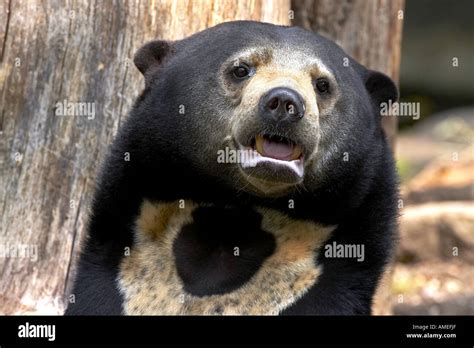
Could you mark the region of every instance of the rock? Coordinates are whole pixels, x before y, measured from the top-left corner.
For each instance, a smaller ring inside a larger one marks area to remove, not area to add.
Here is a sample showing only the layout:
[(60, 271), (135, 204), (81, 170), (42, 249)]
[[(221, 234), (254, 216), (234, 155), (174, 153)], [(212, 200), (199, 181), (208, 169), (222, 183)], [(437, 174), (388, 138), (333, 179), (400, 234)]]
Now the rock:
[(398, 253), (398, 259), (403, 262), (418, 261), (435, 260), (439, 259), (444, 260), (460, 259), (470, 263), (474, 263), (474, 202), (470, 201), (463, 201), (461, 202), (446, 202), (428, 203), (409, 206), (403, 210), (400, 225), (400, 241)]
[(471, 147), (461, 152), (453, 152), (448, 155), (443, 156), (432, 162), (407, 184), (403, 191), (403, 195), (406, 203), (420, 203), (432, 201), (461, 200), (473, 200), (474, 196), (474, 155), (473, 150)]

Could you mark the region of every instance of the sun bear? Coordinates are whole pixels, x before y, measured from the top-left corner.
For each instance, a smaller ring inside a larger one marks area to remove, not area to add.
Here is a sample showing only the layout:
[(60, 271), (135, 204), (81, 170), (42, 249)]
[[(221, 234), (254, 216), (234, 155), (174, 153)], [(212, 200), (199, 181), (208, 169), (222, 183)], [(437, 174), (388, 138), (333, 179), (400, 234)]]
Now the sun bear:
[(387, 76), (366, 68), (350, 57), (334, 42), (304, 29), (249, 21), (226, 22), (175, 42), (159, 40), (147, 43), (135, 54), (134, 63), (145, 79), (145, 87), (119, 131), (102, 167), (93, 201), (87, 236), (80, 259), (73, 293), (75, 301), (68, 306), (67, 314), (246, 315), (369, 315), (374, 292), (395, 245), (398, 190), (394, 161), (381, 125), (380, 104), (397, 99), (397, 88)]

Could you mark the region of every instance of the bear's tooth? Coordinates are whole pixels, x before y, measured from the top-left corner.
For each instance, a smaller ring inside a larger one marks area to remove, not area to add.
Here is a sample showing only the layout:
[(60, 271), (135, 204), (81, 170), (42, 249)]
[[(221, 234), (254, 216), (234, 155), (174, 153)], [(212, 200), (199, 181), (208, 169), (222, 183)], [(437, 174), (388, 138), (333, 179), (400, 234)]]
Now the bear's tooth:
[(264, 140), (263, 136), (261, 135), (257, 135), (255, 139), (255, 146), (257, 151), (260, 155), (265, 156), (265, 153), (263, 148)]
[(297, 160), (301, 157), (302, 153), (302, 149), (301, 146), (297, 145), (296, 144), (293, 148), (293, 152), (290, 160)]

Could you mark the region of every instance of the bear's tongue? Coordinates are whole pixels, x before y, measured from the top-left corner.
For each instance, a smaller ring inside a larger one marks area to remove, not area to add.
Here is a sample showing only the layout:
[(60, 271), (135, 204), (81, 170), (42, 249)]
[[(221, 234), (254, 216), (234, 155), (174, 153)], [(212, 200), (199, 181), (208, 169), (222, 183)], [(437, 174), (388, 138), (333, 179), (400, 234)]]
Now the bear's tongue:
[(280, 160), (289, 161), (298, 159), (301, 155), (301, 148), (297, 145), (290, 144), (288, 143), (275, 141), (263, 136), (259, 135), (256, 138), (256, 150), (263, 156), (272, 158)]

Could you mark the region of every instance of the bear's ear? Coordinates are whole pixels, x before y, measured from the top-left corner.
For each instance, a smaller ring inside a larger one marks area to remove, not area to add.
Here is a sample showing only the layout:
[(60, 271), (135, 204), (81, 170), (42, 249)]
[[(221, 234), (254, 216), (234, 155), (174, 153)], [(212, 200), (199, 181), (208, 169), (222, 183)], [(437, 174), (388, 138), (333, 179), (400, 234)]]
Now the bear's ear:
[(172, 43), (167, 41), (157, 40), (147, 43), (139, 49), (136, 53), (134, 57), (134, 62), (139, 71), (145, 76), (145, 80), (147, 80), (151, 73), (158, 69), (162, 63), (165, 57), (171, 52), (172, 48)]
[(367, 70), (365, 76), (365, 85), (367, 90), (378, 107), (381, 103), (390, 101), (394, 102), (398, 100), (398, 90), (395, 84), (389, 77), (382, 73), (375, 71), (371, 70)]

